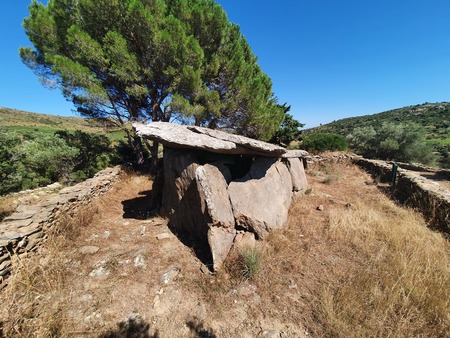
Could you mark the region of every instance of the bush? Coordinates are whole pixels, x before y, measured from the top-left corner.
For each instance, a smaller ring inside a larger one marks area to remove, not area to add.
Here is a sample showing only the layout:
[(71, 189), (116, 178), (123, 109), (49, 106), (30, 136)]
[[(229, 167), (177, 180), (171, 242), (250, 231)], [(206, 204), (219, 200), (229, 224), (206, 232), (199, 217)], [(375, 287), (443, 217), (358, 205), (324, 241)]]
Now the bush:
[(62, 138), (70, 146), (78, 149), (79, 153), (76, 159), (76, 164), (73, 171), (72, 177), (82, 179), (93, 176), (97, 172), (105, 168), (110, 164), (111, 142), (106, 136), (87, 133), (78, 130), (72, 133), (63, 130), (55, 132), (55, 134)]
[(436, 159), (431, 145), (425, 142), (425, 132), (421, 126), (414, 124), (384, 123), (380, 128), (376, 129), (372, 126), (368, 127), (355, 128), (352, 133), (347, 137), (353, 150), (364, 157), (405, 162), (418, 162), (426, 164), (432, 164)]
[(50, 134), (38, 132), (29, 132), (22, 134), (6, 130), (0, 130), (0, 195), (25, 189), (31, 189), (61, 180), (77, 181), (92, 176), (98, 171), (108, 166), (110, 162), (110, 141), (105, 136), (89, 134), (79, 131), (72, 133), (65, 131), (60, 131), (54, 134)]
[(302, 146), (305, 150), (312, 152), (337, 151), (342, 151), (348, 149), (348, 144), (346, 140), (343, 136), (337, 134), (331, 133), (314, 133), (316, 134), (311, 134), (304, 138)]

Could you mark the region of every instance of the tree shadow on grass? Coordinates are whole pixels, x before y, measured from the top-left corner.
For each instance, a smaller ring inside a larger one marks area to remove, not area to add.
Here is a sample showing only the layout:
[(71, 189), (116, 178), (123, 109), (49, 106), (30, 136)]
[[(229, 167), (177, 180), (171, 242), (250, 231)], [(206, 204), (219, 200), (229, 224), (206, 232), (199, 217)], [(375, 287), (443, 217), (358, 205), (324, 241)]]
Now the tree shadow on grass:
[(156, 332), (152, 335), (149, 334), (150, 326), (151, 325), (146, 322), (139, 316), (132, 316), (127, 319), (117, 324), (117, 329), (112, 329), (105, 333), (99, 336), (99, 338), (159, 338), (159, 334), (160, 333)]

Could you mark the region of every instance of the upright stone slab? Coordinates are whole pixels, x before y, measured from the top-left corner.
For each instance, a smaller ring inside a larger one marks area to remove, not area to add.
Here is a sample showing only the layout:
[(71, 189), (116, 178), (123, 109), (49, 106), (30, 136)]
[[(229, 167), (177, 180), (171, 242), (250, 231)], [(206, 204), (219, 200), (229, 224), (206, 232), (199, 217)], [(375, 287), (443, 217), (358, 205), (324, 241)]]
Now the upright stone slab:
[(285, 164), (276, 159), (264, 158), (257, 158), (252, 165), (248, 174), (240, 180), (231, 182), (228, 188), (228, 190), (234, 213), (236, 224), (257, 234), (258, 238), (264, 238), (272, 229), (280, 227), (284, 225), (287, 219), (292, 195), (292, 183), (291, 176)]
[(295, 197), (306, 192), (307, 186), (307, 181), (303, 163), (299, 158), (286, 158), (286, 164), (288, 169), (291, 176), (293, 188), (294, 197)]
[(221, 171), (214, 165), (207, 164), (197, 168), (196, 173), (197, 188), (200, 196), (202, 212), (208, 225), (208, 243), (211, 250), (214, 270), (218, 270), (222, 264), (233, 244), (234, 238), (236, 234), (234, 217), (227, 189), (227, 183)]
[(180, 203), (193, 182), (195, 183), (195, 172), (199, 165), (195, 152), (172, 149), (165, 146), (164, 153), (164, 186), (162, 196), (162, 213), (166, 215), (171, 215), (178, 208)]

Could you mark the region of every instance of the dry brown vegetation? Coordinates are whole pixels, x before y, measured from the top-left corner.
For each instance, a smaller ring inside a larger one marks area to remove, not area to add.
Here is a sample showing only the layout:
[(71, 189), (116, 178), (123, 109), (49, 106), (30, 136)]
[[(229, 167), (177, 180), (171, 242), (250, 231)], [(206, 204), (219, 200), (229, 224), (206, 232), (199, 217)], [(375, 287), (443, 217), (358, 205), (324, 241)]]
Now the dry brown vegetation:
[[(154, 236), (165, 229), (165, 224), (146, 223), (148, 235), (133, 237), (146, 217), (146, 210), (138, 208), (149, 201), (145, 192), (149, 183), (147, 179), (131, 175), (123, 179), (113, 191), (75, 218), (67, 216), (39, 254), (17, 262), (8, 286), (0, 292), (0, 327), (6, 337), (125, 337), (132, 332), (138, 337), (209, 337), (248, 337), (263, 336), (264, 329), (272, 328), (282, 332), (284, 337), (398, 337), (446, 337), (449, 325), (450, 275), (449, 243), (438, 233), (430, 231), (419, 213), (399, 207), (382, 194), (369, 176), (347, 162), (310, 168), (308, 178), (311, 189), (292, 206), (287, 226), (273, 233), (263, 242), (257, 243), (249, 261), (243, 260), (242, 250), (234, 250), (223, 269), (214, 276), (200, 272), (201, 263), (194, 255), (194, 251), (175, 238), (158, 242)], [(94, 235), (106, 230), (112, 231), (109, 238), (97, 238), (95, 244), (103, 248), (92, 256), (80, 256), (75, 250)], [(99, 279), (89, 278), (89, 272), (100, 258), (108, 259), (111, 276)], [(148, 267), (140, 269), (121, 263), (138, 249), (143, 253)], [(182, 269), (172, 284), (160, 285), (160, 275), (169, 265)], [(82, 314), (101, 313), (103, 318), (87, 323), (72, 316), (76, 308)], [(78, 300), (86, 293), (94, 296), (91, 304)], [(129, 200), (127, 212), (133, 215), (124, 222), (124, 200)], [(249, 274), (248, 264), (256, 268)], [(140, 314), (130, 318), (130, 312)], [(130, 235), (131, 241), (123, 241)]]

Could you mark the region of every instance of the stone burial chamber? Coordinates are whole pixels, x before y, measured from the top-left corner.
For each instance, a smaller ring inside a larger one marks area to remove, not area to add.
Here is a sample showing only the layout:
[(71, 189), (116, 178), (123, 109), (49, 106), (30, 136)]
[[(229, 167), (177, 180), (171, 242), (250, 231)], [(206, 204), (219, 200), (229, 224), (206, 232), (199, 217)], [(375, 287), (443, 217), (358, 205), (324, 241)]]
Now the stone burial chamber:
[(154, 181), (153, 189), (157, 195), (156, 199), (161, 201), (160, 213), (169, 218), (169, 224), (177, 233), (190, 235), (199, 246), (209, 247), (214, 271), (219, 269), (234, 243), (238, 233), (250, 232), (258, 239), (263, 239), (272, 229), (283, 227), (287, 220), (289, 208), (293, 199), (305, 192), (307, 185), (304, 167), (304, 158), (308, 153), (302, 150), (289, 150), (272, 144), (216, 130), (191, 126), (184, 126), (163, 122), (154, 122), (150, 124), (133, 123), (138, 136), (164, 144), (163, 166)]

